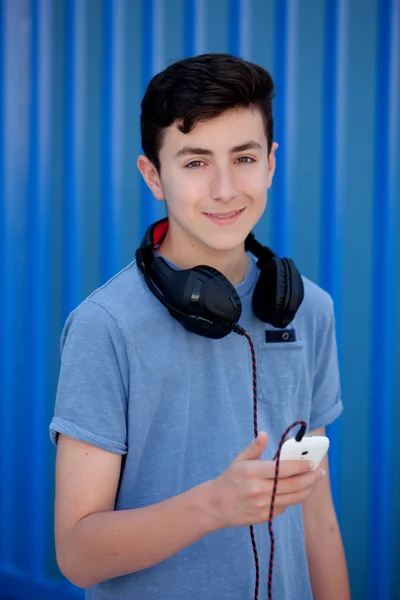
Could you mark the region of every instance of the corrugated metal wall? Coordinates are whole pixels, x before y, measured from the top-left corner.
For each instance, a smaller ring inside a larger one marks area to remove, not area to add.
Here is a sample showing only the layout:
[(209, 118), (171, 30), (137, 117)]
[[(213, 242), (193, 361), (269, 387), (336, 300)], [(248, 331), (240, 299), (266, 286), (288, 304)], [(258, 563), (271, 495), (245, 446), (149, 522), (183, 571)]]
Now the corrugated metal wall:
[(69, 311), (97, 286), (132, 259), (143, 228), (162, 213), (139, 178), (135, 160), (140, 149), (139, 120), (140, 98), (150, 77), (173, 60), (196, 53), (228, 51), (249, 58), (270, 69), (276, 81), (276, 139), (280, 144), (277, 173), (267, 214), (257, 228), (259, 234), (279, 252), (291, 253), (305, 274), (332, 292), (336, 305), (345, 412), (340, 422), (329, 429), (334, 443), (331, 456), (335, 496), (349, 564), (354, 599), (394, 600), (400, 598), (400, 347), (400, 141), (400, 0), (0, 0), (0, 370), (1, 400), (0, 427), (0, 598), (59, 600), (81, 596), (59, 576), (55, 562), (53, 536), (53, 482), (54, 451), (48, 440), (48, 425), (52, 412), (59, 364), (58, 345), (60, 330)]

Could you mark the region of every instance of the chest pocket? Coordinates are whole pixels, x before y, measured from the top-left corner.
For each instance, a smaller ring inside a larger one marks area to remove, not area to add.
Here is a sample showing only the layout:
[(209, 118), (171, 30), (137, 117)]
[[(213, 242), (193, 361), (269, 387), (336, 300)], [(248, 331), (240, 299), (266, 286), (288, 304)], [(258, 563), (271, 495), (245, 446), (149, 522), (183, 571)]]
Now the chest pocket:
[(307, 393), (307, 378), (304, 342), (300, 340), (291, 342), (276, 342), (259, 344), (258, 351), (258, 396), (261, 401), (272, 406), (285, 406), (289, 404), (296, 404), (300, 403), (304, 400), (303, 396)]

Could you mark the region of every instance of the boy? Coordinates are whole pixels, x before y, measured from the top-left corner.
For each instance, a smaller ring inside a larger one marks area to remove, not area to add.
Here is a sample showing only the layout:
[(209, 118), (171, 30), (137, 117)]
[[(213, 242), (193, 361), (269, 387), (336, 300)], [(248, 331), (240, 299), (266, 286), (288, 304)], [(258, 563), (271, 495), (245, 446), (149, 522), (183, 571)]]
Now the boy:
[[(57, 444), (55, 530), (58, 565), (67, 578), (86, 590), (86, 599), (185, 600), (250, 600), (255, 594), (255, 565), (248, 527), (254, 525), (260, 572), (259, 599), (267, 598), (269, 546), (268, 521), (275, 470), (274, 455), (284, 430), (294, 421), (304, 420), (312, 432), (324, 433), (324, 427), (342, 413), (332, 301), (321, 289), (303, 277), (304, 297), (287, 332), (255, 317), (252, 300), (260, 272), (253, 255), (245, 249), (245, 240), (263, 213), (275, 170), (272, 105), (273, 81), (261, 67), (227, 55), (204, 55), (177, 62), (153, 78), (143, 99), (141, 121), (143, 152), (137, 166), (156, 199), (166, 202), (168, 221), (151, 250), (176, 272), (206, 264), (224, 275), (240, 297), (240, 324), (252, 338), (256, 352), (259, 438), (252, 442), (252, 363), (246, 339), (233, 333), (214, 339), (188, 331), (153, 294), (136, 260), (85, 300), (68, 318), (62, 337), (62, 360), (55, 413), (50, 428), (53, 441)], [(281, 463), (273, 523), (275, 547), (272, 593), (274, 600), (347, 600), (349, 591), (341, 538), (331, 498), (327, 459), (319, 470), (311, 471), (309, 463), (294, 460)]]

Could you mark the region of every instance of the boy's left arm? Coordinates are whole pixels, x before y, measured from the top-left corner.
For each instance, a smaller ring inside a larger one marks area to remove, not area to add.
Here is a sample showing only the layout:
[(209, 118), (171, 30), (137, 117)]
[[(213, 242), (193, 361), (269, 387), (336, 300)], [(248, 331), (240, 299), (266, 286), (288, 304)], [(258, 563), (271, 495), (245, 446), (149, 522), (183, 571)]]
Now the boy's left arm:
[[(304, 521), (306, 549), (312, 589), (314, 600), (350, 600), (350, 592), (348, 575), (343, 545), (340, 531), (332, 499), (327, 456), (319, 466), (325, 470), (326, 475), (319, 483), (316, 491), (303, 502), (302, 506)], [(313, 435), (325, 435), (325, 427), (309, 433)]]

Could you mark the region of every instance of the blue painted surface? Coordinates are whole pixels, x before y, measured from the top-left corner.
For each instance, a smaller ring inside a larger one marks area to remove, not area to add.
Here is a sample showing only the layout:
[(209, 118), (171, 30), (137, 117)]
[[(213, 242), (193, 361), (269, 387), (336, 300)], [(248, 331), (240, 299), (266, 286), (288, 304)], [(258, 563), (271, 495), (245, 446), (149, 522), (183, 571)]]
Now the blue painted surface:
[[(339, 235), (341, 224), (341, 205), (343, 194), (341, 187), (340, 159), (338, 158), (341, 131), (340, 120), (340, 97), (344, 90), (340, 86), (343, 64), (339, 50), (343, 40), (343, 4), (332, 0), (327, 0), (324, 26), (325, 38), (324, 54), (325, 60), (323, 75), (323, 92), (325, 133), (323, 143), (323, 149), (321, 209), (321, 243), (322, 255), (319, 267), (320, 271), (321, 284), (332, 296), (335, 302), (335, 317), (339, 321), (341, 307), (339, 290), (340, 280), (341, 256)], [(340, 516), (341, 503), (339, 490), (340, 482), (340, 475), (341, 431), (340, 422), (336, 422), (327, 428), (327, 433), (332, 442), (332, 451), (330, 455), (330, 465), (332, 481), (332, 491), (337, 512)], [(337, 330), (338, 346), (340, 347), (340, 332)]]
[(115, 273), (117, 261), (116, 222), (116, 213), (118, 209), (117, 184), (117, 174), (120, 158), (117, 147), (119, 118), (118, 108), (115, 97), (121, 93), (123, 83), (120, 77), (117, 49), (116, 14), (118, 5), (110, 0), (106, 0), (105, 5), (103, 40), (104, 49), (103, 60), (104, 69), (103, 74), (103, 86), (102, 90), (103, 106), (102, 120), (103, 126), (102, 153), (102, 186), (101, 239), (101, 276), (103, 280), (107, 280)]
[(85, 4), (76, 0), (71, 0), (64, 5), (65, 14), (64, 87), (64, 130), (63, 183), (65, 187), (62, 201), (63, 213), (63, 224), (62, 228), (63, 240), (63, 317), (67, 315), (82, 297), (83, 279), (82, 257), (83, 253), (83, 189), (82, 181), (86, 160), (84, 149), (84, 138), (85, 128), (84, 107), (86, 86), (84, 69), (85, 51), (84, 26), (85, 22)]
[[(6, 414), (6, 399), (8, 399), (8, 381), (6, 371), (6, 332), (5, 319), (0, 319), (0, 371), (1, 391), (0, 414), (1, 418), (0, 423), (0, 463), (1, 467), (0, 474), (0, 523), (3, 534), (0, 538), (0, 559), (3, 565), (7, 558), (6, 530), (5, 532), (6, 520), (5, 516), (9, 509), (5, 492), (8, 473), (4, 471), (6, 464), (6, 452), (7, 450), (6, 441), (3, 436), (3, 431)], [(3, 274), (0, 284), (0, 313), (5, 316), (7, 307), (6, 296), (5, 276), (6, 262), (6, 236), (7, 232), (5, 199), (5, 140), (4, 107), (4, 94), (0, 94), (0, 267)], [(5, 77), (5, 18), (2, 0), (0, 0), (0, 81), (4, 83)]]
[[(2, 3), (2, 68), (3, 80), (6, 84), (2, 90), (2, 109), (3, 137), (1, 141), (3, 161), (3, 181), (1, 202), (4, 227), (3, 234), (2, 294), (4, 298), (2, 340), (2, 374), (0, 438), (2, 443), (1, 452), (0, 487), (2, 498), (0, 549), (1, 562), (7, 564), (19, 561), (25, 569), (29, 569), (29, 556), (17, 541), (28, 524), (29, 520), (22, 501), (22, 493), (29, 475), (28, 461), (24, 460), (24, 450), (13, 430), (13, 425), (18, 419), (22, 438), (26, 435), (28, 422), (26, 401), (22, 409), (15, 399), (26, 398), (27, 380), (20, 375), (27, 370), (27, 353), (20, 350), (26, 342), (27, 252), (27, 216), (28, 166), (27, 149), (29, 140), (28, 129), (29, 120), (25, 105), (19, 99), (29, 93), (28, 65), (26, 59), (29, 54), (29, 39), (27, 30), (20, 27), (28, 13), (27, 3), (7, 5)], [(12, 44), (18, 35), (19, 44), (15, 49)], [(18, 86), (20, 97), (16, 91)]]
[(399, 108), (391, 87), (392, 64), (399, 68), (399, 59), (390, 53), (393, 46), (392, 36), (400, 35), (393, 27), (395, 20), (395, 0), (386, 0), (379, 2), (378, 23), (378, 46), (375, 113), (376, 143), (374, 193), (374, 251), (373, 260), (374, 278), (372, 294), (373, 312), (377, 317), (374, 321), (372, 346), (371, 395), (371, 429), (374, 433), (374, 444), (370, 446), (371, 475), (375, 485), (371, 486), (370, 520), (375, 526), (372, 530), (370, 560), (372, 579), (370, 598), (389, 597), (392, 589), (393, 569), (395, 565), (391, 555), (393, 544), (393, 526), (387, 515), (393, 515), (396, 509), (391, 491), (396, 462), (394, 457), (395, 439), (397, 428), (392, 418), (395, 413), (394, 378), (394, 353), (391, 342), (393, 338), (393, 298), (395, 294), (396, 274), (396, 238), (399, 234), (396, 225), (396, 207), (395, 172), (400, 166), (393, 161), (391, 152), (395, 146), (394, 138), (397, 134), (395, 126)]
[(43, 571), (44, 559), (46, 550), (45, 546), (43, 510), (43, 489), (46, 489), (46, 471), (44, 461), (46, 454), (43, 423), (46, 417), (43, 400), (47, 395), (46, 366), (49, 347), (48, 330), (46, 319), (49, 309), (48, 279), (46, 272), (47, 258), (51, 251), (50, 243), (49, 192), (48, 186), (50, 159), (49, 154), (49, 134), (46, 121), (50, 108), (48, 94), (48, 78), (45, 72), (46, 60), (51, 54), (48, 31), (44, 32), (43, 21), (48, 15), (48, 3), (40, 3), (36, 0), (32, 6), (31, 64), (30, 123), (29, 166), (29, 194), (27, 205), (28, 222), (27, 245), (29, 250), (28, 291), (30, 302), (25, 304), (28, 312), (27, 343), (30, 359), (27, 363), (27, 387), (31, 400), (29, 404), (29, 417), (30, 426), (27, 432), (32, 450), (31, 461), (35, 468), (30, 471), (30, 488), (32, 492), (32, 512), (35, 516), (29, 529), (29, 572), (32, 577), (37, 573)]
[(288, 201), (287, 192), (288, 183), (287, 178), (288, 147), (285, 142), (287, 141), (287, 129), (288, 105), (290, 101), (286, 95), (288, 83), (287, 79), (290, 59), (288, 33), (288, 1), (275, 2), (275, 12), (274, 61), (273, 70), (276, 96), (274, 110), (274, 136), (280, 145), (279, 158), (273, 184), (275, 199), (273, 205), (272, 219), (273, 223), (271, 243), (278, 254), (287, 255), (287, 227), (288, 223), (287, 206)]
[(341, 523), (354, 599), (393, 600), (400, 593), (400, 440), (396, 432), (400, 411), (400, 174), (400, 2), (393, 0), (119, 0), (54, 2), (50, 0), (0, 0), (0, 315), (0, 600), (70, 599), (83, 596), (64, 580), (56, 568), (52, 527), (54, 450), (49, 445), (47, 429), (53, 406), (59, 363), (58, 344), (60, 329), (68, 312), (98, 285), (131, 260), (146, 225), (164, 214), (163, 204), (154, 200), (138, 174), (135, 162), (140, 151), (139, 118), (141, 96), (152, 75), (176, 59), (203, 52), (233, 52), (260, 63), (271, 71), (276, 84), (277, 171), (266, 213), (255, 231), (279, 252), (291, 254), (304, 272), (334, 296), (345, 411), (340, 423), (328, 428), (333, 445), (330, 453), (334, 498)]
[[(398, 94), (400, 86), (400, 3), (395, 1), (392, 5), (392, 10), (390, 22), (391, 30), (390, 69), (390, 93), (389, 97), (390, 113), (390, 146), (389, 150), (390, 170), (390, 177), (389, 182), (391, 211), (394, 219), (394, 225), (396, 232), (400, 231), (400, 172), (398, 168), (400, 151), (400, 104)], [(400, 572), (398, 568), (400, 553), (400, 509), (400, 471), (398, 460), (400, 453), (400, 437), (396, 433), (396, 429), (400, 419), (400, 368), (400, 345), (395, 343), (393, 350), (394, 387), (393, 393), (394, 410), (392, 416), (392, 426), (394, 462), (392, 474), (392, 504), (394, 512), (391, 554), (391, 566), (393, 578), (393, 590), (400, 590)], [(394, 237), (394, 258), (393, 273), (400, 273), (400, 236), (395, 232)], [(396, 340), (400, 339), (400, 316), (399, 311), (395, 309), (392, 313), (392, 329)], [(393, 283), (393, 298), (395, 307), (399, 307), (400, 297), (400, 277), (396, 276)]]

